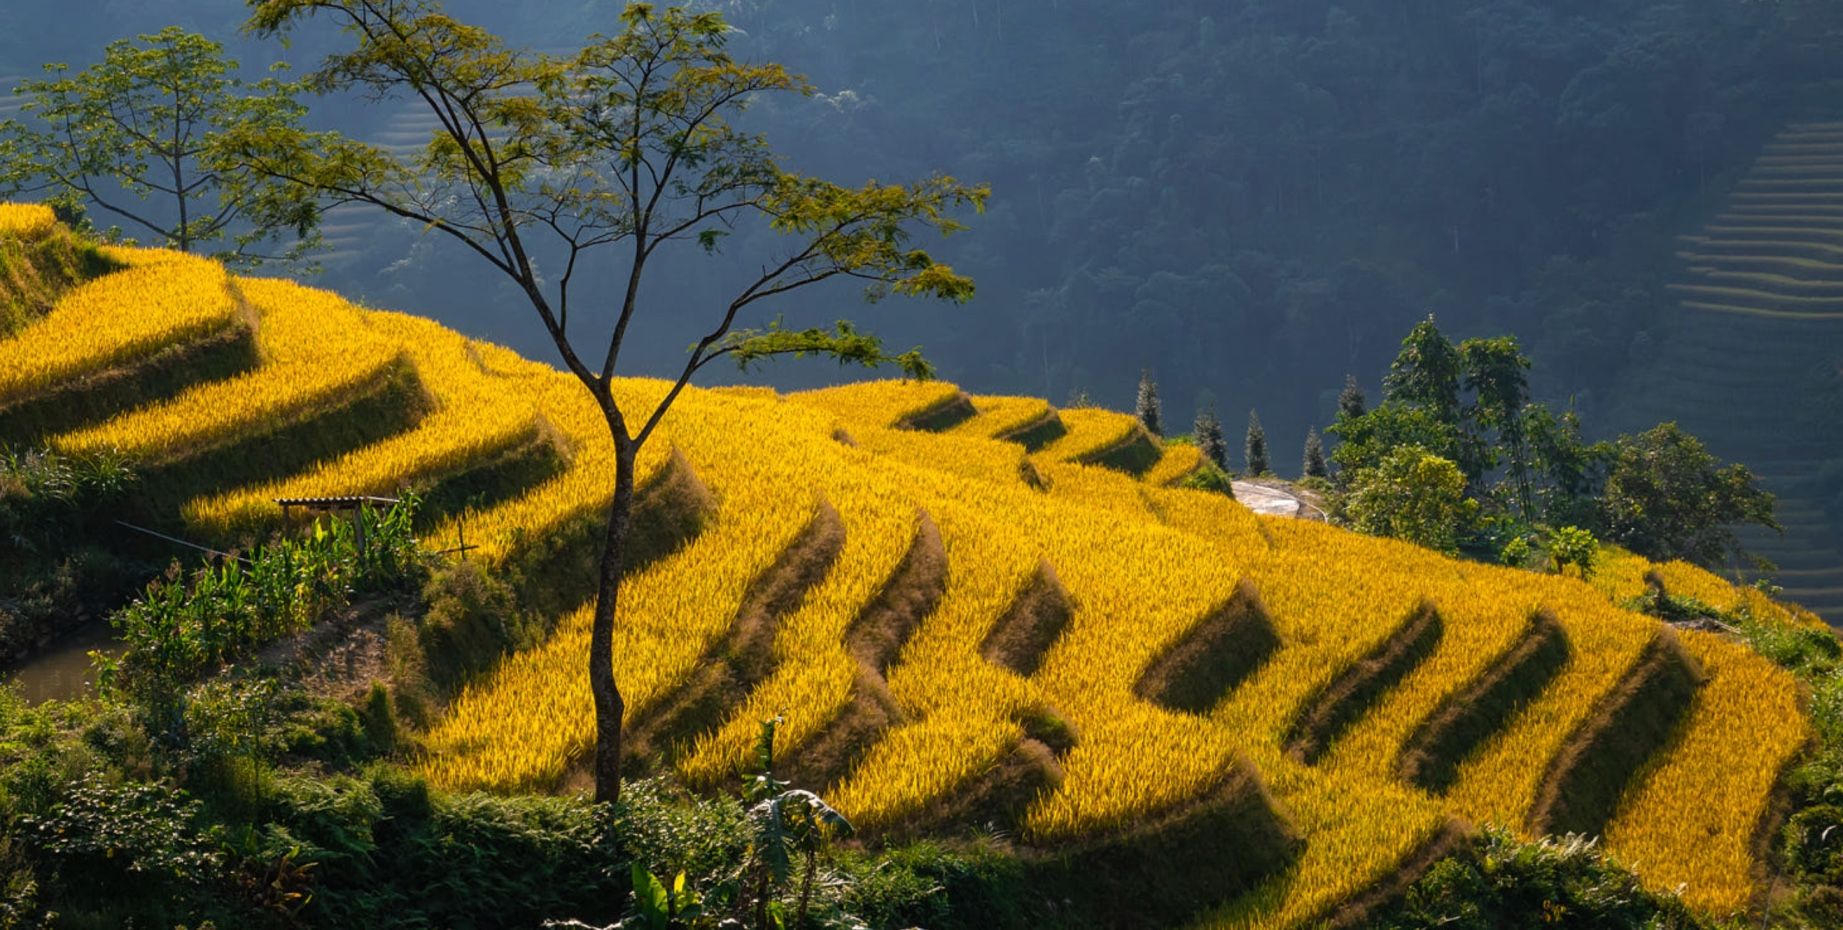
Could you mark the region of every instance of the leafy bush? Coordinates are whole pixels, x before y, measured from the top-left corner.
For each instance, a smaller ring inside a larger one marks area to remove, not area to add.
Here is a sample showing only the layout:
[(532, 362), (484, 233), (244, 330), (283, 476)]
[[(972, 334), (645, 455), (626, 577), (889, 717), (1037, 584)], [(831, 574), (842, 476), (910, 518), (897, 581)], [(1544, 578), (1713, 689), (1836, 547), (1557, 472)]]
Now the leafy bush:
[(125, 902), (152, 902), (179, 897), (208, 883), (223, 865), (221, 856), (193, 829), (200, 804), (166, 785), (134, 782), (115, 783), (95, 771), (69, 786), (63, 798), (45, 815), (20, 817), (19, 829), (44, 881), (60, 896), (85, 895), (102, 888), (111, 889), (108, 897)]
[(422, 590), (428, 608), (418, 631), (428, 674), (441, 686), (452, 687), (492, 667), (501, 657), (529, 643), (532, 627), (520, 610), (512, 588), (472, 562), (459, 562), (435, 574)]
[(1197, 469), (1184, 477), (1178, 483), (1179, 487), (1210, 491), (1222, 494), (1234, 498), (1233, 479), (1229, 473), (1212, 461), (1204, 460)]
[(1599, 543), (1591, 532), (1574, 526), (1566, 526), (1558, 528), (1547, 538), (1546, 548), (1551, 570), (1557, 574), (1562, 574), (1570, 566), (1575, 566), (1582, 578), (1590, 577), (1599, 555)]
[(1687, 930), (1704, 926), (1676, 897), (1648, 892), (1634, 876), (1603, 857), (1594, 843), (1575, 837), (1520, 844), (1508, 831), (1493, 830), (1458, 854), (1441, 861), (1409, 889), (1401, 900), (1373, 916), (1370, 926), (1382, 930), (1439, 927), (1455, 930), (1495, 930), (1506, 927), (1560, 926), (1644, 930)]
[(1355, 529), (1369, 534), (1397, 538), (1450, 554), (1457, 551), (1459, 532), (1476, 510), (1476, 504), (1465, 496), (1465, 479), (1456, 464), (1419, 446), (1409, 445), (1390, 452), (1376, 467), (1359, 470), (1351, 481), (1351, 489), (1343, 507)]

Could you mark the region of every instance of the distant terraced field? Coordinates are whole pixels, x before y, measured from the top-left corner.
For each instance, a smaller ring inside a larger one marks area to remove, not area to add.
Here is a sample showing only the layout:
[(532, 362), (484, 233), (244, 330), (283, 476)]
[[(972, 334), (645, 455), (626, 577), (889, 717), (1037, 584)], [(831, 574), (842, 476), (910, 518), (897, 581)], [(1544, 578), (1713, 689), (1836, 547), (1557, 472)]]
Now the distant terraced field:
[(1732, 193), (1726, 207), (1701, 233), (1681, 237), (1682, 275), (1669, 288), (1678, 302), (1656, 333), (1659, 345), (1650, 363), (1640, 366), (1621, 389), (1620, 426), (1633, 428), (1672, 419), (1704, 439), (1718, 455), (1750, 464), (1777, 498), (1784, 535), (1760, 531), (1745, 534), (1747, 548), (1776, 562), (1786, 594), (1836, 624), (1843, 624), (1843, 522), (1823, 504), (1843, 490), (1843, 300), (1843, 123), (1806, 123), (1790, 126), (1765, 149)]
[[(1145, 922), (1284, 928), (1353, 921), (1480, 824), (1502, 824), (1527, 837), (1569, 831), (1597, 834), (1648, 883), (1715, 915), (1741, 912), (1761, 893), (1758, 851), (1780, 775), (1811, 737), (1794, 679), (1729, 638), (1674, 629), (1618, 607), (1655, 577), (1670, 590), (1816, 624), (1697, 569), (1618, 556), (1594, 584), (1467, 562), (1307, 521), (1261, 518), (1224, 495), (1172, 486), (1199, 463), (1194, 449), (1161, 443), (1126, 414), (964, 394), (951, 384), (872, 382), (784, 396), (760, 387), (687, 391), (641, 461), (640, 523), (656, 545), (624, 585), (615, 659), (627, 699), (633, 763), (715, 790), (745, 766), (760, 719), (781, 713), (785, 772), (828, 795), (874, 840), (995, 829), (1016, 838), (1030, 864)], [(0, 383), (0, 429), (71, 451), (123, 447), (150, 470), (145, 492), (177, 531), (229, 543), (279, 523), (274, 497), (424, 490), (428, 545), (450, 546), (464, 529), (478, 559), (516, 564), (559, 611), (551, 637), (476, 680), (430, 726), (417, 765), (437, 785), (457, 789), (568, 791), (579, 784), (592, 733), (585, 678), (588, 579), (556, 559), (609, 504), (612, 449), (595, 406), (567, 374), (415, 318), (355, 308), (326, 292), (226, 275), (216, 266), (162, 252), (123, 252), (123, 269), (80, 285), (0, 348), (18, 375)], [(615, 386), (624, 404), (648, 405), (665, 385), (636, 379)], [(17, 420), (55, 397), (57, 417)], [(210, 351), (216, 367), (169, 364)], [(1156, 901), (1137, 883), (1157, 869)]]

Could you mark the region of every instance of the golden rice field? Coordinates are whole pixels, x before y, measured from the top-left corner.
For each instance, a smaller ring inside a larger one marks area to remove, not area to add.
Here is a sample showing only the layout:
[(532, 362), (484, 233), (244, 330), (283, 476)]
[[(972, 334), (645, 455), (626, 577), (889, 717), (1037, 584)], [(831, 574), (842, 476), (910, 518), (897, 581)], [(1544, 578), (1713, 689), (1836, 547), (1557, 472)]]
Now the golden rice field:
[[(1171, 486), (1200, 464), (1195, 446), (1158, 444), (1128, 415), (1017, 398), (964, 398), (954, 385), (876, 381), (784, 396), (762, 389), (688, 390), (637, 466), (643, 488), (675, 471), (708, 493), (694, 535), (625, 581), (614, 658), (632, 722), (650, 759), (698, 787), (724, 787), (747, 765), (761, 719), (782, 716), (781, 752), (870, 835), (959, 830), (997, 816), (1021, 842), (1050, 849), (1130, 841), (1158, 825), (1185, 822), (1230, 790), (1284, 826), (1285, 865), (1227, 894), (1199, 926), (1288, 928), (1328, 919), (1466, 829), (1496, 823), (1529, 836), (1605, 734), (1671, 634), (1658, 622), (1621, 607), (1650, 586), (1799, 623), (1808, 617), (1698, 569), (1609, 551), (1590, 582), (1475, 564), (1309, 522), (1258, 517), (1223, 495)], [(394, 373), (407, 373), (426, 402), (414, 424), (291, 473), (173, 503), (191, 533), (221, 539), (276, 523), (275, 498), (430, 488), (538, 447), (556, 454), (557, 466), (515, 492), (438, 517), (428, 543), (439, 549), (464, 533), (478, 558), (503, 564), (609, 506), (613, 457), (599, 410), (567, 374), (412, 317), (357, 308), (332, 294), (283, 282), (229, 278), (217, 265), (169, 252), (119, 249), (122, 270), (80, 286), (0, 349), (0, 417), (7, 405), (240, 325), (252, 330), (258, 359), (238, 376), (204, 383), (46, 440), (72, 452), (113, 448), (163, 463), (259, 438), (276, 423), (338, 405)], [(1601, 828), (1607, 848), (1651, 884), (1716, 915), (1739, 913), (1757, 893), (1753, 844), (1781, 773), (1811, 736), (1794, 680), (1727, 637), (1685, 633), (1679, 661), (1694, 689), (1662, 744), (1617, 773)], [(569, 790), (578, 784), (593, 734), (584, 666), (591, 612), (586, 604), (557, 618), (553, 635), (468, 686), (425, 733), (419, 767), (448, 789)], [(1403, 759), (1455, 707), (1530, 672), (1515, 659), (1540, 618), (1551, 618), (1567, 652), (1450, 759), (1451, 781), (1433, 789), (1404, 775)], [(1137, 477), (1099, 464), (1127, 444), (1154, 450)], [(758, 595), (765, 578), (807, 577), (791, 599), (769, 610)], [(618, 386), (623, 404), (650, 405), (665, 385), (638, 379)], [(0, 209), (0, 235), (31, 235), (42, 216)], [(1034, 451), (1005, 438), (1060, 422)], [(940, 433), (905, 427), (952, 408)], [(722, 698), (695, 714), (685, 710), (706, 685)]]
[(246, 322), (244, 308), (231, 288), (229, 276), (220, 264), (169, 250), (103, 248), (105, 257), (128, 267), (75, 288), (51, 311), (0, 345), (0, 410), (24, 398), (62, 384), (140, 360), (171, 345), (182, 344), (220, 333)]
[(29, 240), (41, 238), (58, 228), (58, 222), (51, 207), (39, 204), (24, 204), (0, 203), (0, 236)]

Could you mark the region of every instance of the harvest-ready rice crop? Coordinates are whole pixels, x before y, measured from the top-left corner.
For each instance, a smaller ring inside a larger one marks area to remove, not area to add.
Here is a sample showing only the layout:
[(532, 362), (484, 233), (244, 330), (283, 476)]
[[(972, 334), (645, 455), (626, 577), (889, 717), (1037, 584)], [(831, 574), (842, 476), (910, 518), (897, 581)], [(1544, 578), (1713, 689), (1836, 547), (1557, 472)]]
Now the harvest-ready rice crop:
[(1054, 408), (1042, 398), (1018, 397), (978, 396), (973, 398), (975, 415), (954, 426), (949, 432), (964, 435), (988, 438), (1004, 437), (1034, 426), (1057, 414)]
[[(1625, 606), (1657, 578), (1668, 592), (1780, 622), (1809, 619), (1700, 569), (1609, 549), (1586, 580), (1481, 565), (1311, 522), (1257, 517), (1223, 494), (1165, 486), (1197, 465), (1194, 446), (1155, 446), (1130, 415), (1086, 408), (1059, 412), (1068, 433), (1034, 454), (998, 437), (1049, 421), (1050, 405), (1030, 398), (973, 398), (971, 418), (955, 385), (874, 381), (785, 397), (760, 389), (688, 390), (637, 463), (640, 484), (672, 476), (696, 484), (708, 507), (688, 541), (625, 579), (617, 614), (615, 661), (630, 716), (641, 728), (722, 664), (743, 620), (767, 630), (759, 677), (733, 680), (722, 705), (665, 760), (692, 785), (719, 786), (747, 764), (761, 718), (784, 716), (780, 747), (794, 761), (842, 722), (864, 726), (818, 788), (867, 832), (924, 825), (1023, 758), (1044, 778), (1013, 824), (1019, 843), (1085, 843), (1191, 809), (1237, 772), (1302, 839), (1289, 866), (1207, 917), (1202, 927), (1309, 927), (1419, 861), (1461, 823), (1498, 823), (1526, 833), (1552, 763), (1598, 718), (1667, 627)], [(185, 515), (201, 530), (261, 527), (275, 520), (274, 497), (375, 492), (446, 479), (547, 442), (561, 458), (549, 476), (437, 526), (427, 543), (450, 546), (464, 527), (474, 557), (499, 565), (568, 537), (575, 522), (607, 513), (614, 453), (601, 412), (571, 376), (411, 317), (361, 310), (328, 293), (270, 280), (233, 282), (214, 264), (159, 250), (111, 249), (125, 270), (72, 289), (51, 313), (0, 345), (0, 406), (237, 326), (253, 325), (260, 365), (55, 440), (73, 452), (115, 446), (151, 461), (183, 457), (275, 422), (334, 408), (384, 374), (405, 370), (426, 390), (430, 408), (412, 428), (259, 487), (227, 488), (187, 504)], [(1682, 642), (1704, 674), (1672, 739), (1626, 779), (1604, 841), (1653, 888), (1681, 888), (1691, 904), (1725, 915), (1756, 895), (1753, 840), (1779, 776), (1812, 733), (1794, 680), (1730, 638), (1690, 632)], [(431, 723), (417, 764), (435, 785), (455, 789), (568, 788), (591, 744), (586, 605), (556, 618), (553, 634), (474, 681)], [(1467, 751), (1441, 794), (1408, 783), (1397, 765), (1422, 726), (1515, 651), (1538, 615), (1551, 618), (1567, 642), (1566, 658)], [(1247, 667), (1190, 706), (1145, 686), (1167, 662), (1223, 645), (1246, 651)], [(776, 615), (751, 600), (762, 580), (818, 557), (810, 544), (836, 512), (837, 552)], [(1052, 600), (1054, 625), (1021, 656), (993, 652), (995, 633)], [(624, 409), (650, 410), (667, 385), (636, 379), (614, 386)], [(1048, 761), (1027, 742), (1048, 717), (1073, 741)], [(40, 223), (34, 210), (0, 211), (0, 234)], [(1091, 463), (1127, 448), (1142, 479)], [(901, 428), (932, 411), (944, 434)], [(881, 715), (851, 716), (870, 695)], [(866, 640), (863, 618), (891, 625)]]
[(428, 320), (395, 313), (372, 313), (368, 323), (386, 339), (406, 349), (421, 382), (431, 396), (434, 408), (414, 429), (355, 450), (296, 476), (193, 501), (184, 507), (187, 521), (214, 534), (272, 524), (280, 513), (273, 501), (280, 498), (388, 494), (420, 482), (437, 479), (510, 453), (521, 446), (539, 441), (543, 434), (535, 406), (517, 379), (497, 374), (487, 367), (475, 343)]
[(790, 400), (835, 414), (847, 431), (855, 426), (893, 427), (908, 419), (928, 412), (954, 401), (961, 394), (957, 386), (939, 381), (907, 381), (886, 380), (855, 383), (790, 395)]
[(129, 267), (78, 286), (64, 295), (49, 313), (29, 324), (0, 345), (0, 408), (58, 384), (135, 362), (168, 347), (205, 338), (245, 323), (242, 309), (229, 287), (229, 278), (220, 264), (175, 251), (104, 248), (105, 257)]
[(24, 239), (36, 239), (49, 234), (59, 227), (54, 211), (48, 205), (4, 203), (0, 205), (0, 236)]
[(1606, 829), (1607, 848), (1656, 888), (1681, 887), (1683, 898), (1693, 906), (1724, 916), (1744, 909), (1755, 892), (1755, 838), (1785, 767), (1815, 733), (1799, 705), (1797, 685), (1790, 675), (1760, 656), (1707, 632), (1687, 631), (1680, 636), (1709, 679), (1694, 698), (1682, 735), (1671, 751), (1629, 787), (1618, 816)]
[(1199, 448), (1192, 443), (1170, 442), (1164, 445), (1161, 457), (1142, 477), (1147, 484), (1158, 486), (1170, 485), (1190, 475), (1202, 466), (1203, 458)]
[(1067, 429), (1067, 433), (1034, 454), (1039, 460), (1051, 462), (1086, 461), (1129, 441), (1143, 429), (1135, 418), (1127, 414), (1096, 408), (1079, 408), (1061, 411), (1059, 415)]
[[(260, 367), (247, 374), (227, 380), (197, 384), (172, 399), (130, 411), (106, 422), (56, 439), (53, 445), (69, 453), (92, 453), (110, 447), (143, 462), (174, 460), (253, 430), (265, 430), (340, 403), (376, 384), (403, 358), (403, 349), (370, 328), (364, 313), (334, 294), (274, 279), (244, 279), (237, 284), (254, 312)], [(339, 340), (326, 338), (329, 332), (339, 332)]]

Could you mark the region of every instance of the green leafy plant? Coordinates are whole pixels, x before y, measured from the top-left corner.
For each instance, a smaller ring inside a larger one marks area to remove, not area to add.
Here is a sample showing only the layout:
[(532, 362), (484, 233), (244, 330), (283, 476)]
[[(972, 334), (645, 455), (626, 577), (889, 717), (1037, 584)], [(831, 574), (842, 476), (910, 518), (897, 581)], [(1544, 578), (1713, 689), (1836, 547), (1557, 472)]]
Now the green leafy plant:
[(795, 927), (809, 927), (820, 854), (833, 837), (849, 837), (854, 830), (846, 818), (813, 792), (794, 788), (774, 776), (774, 740), (781, 718), (763, 720), (757, 742), (758, 773), (749, 778), (744, 796), (753, 802), (747, 814), (754, 834), (748, 871), (753, 898), (751, 914), (754, 925), (763, 930), (784, 925), (783, 910), (774, 892), (791, 882), (796, 858), (801, 864), (800, 885), (793, 914)]
[(1590, 577), (1599, 556), (1600, 544), (1591, 532), (1575, 526), (1565, 526), (1557, 529), (1548, 537), (1545, 547), (1551, 571), (1561, 575), (1570, 566), (1575, 567), (1582, 578)]
[(363, 507), (353, 521), (318, 522), (303, 539), (281, 538), (242, 557), (228, 556), (184, 576), (175, 565), (137, 600), (110, 618), (123, 647), (118, 657), (98, 656), (98, 682), (104, 691), (126, 697), (145, 713), (150, 730), (171, 747), (186, 745), (186, 690), (192, 683), (260, 645), (303, 630), (328, 614), (347, 607), (355, 593), (380, 591), (418, 580), (424, 563), (411, 528), (417, 501), (411, 496), (385, 512)]

